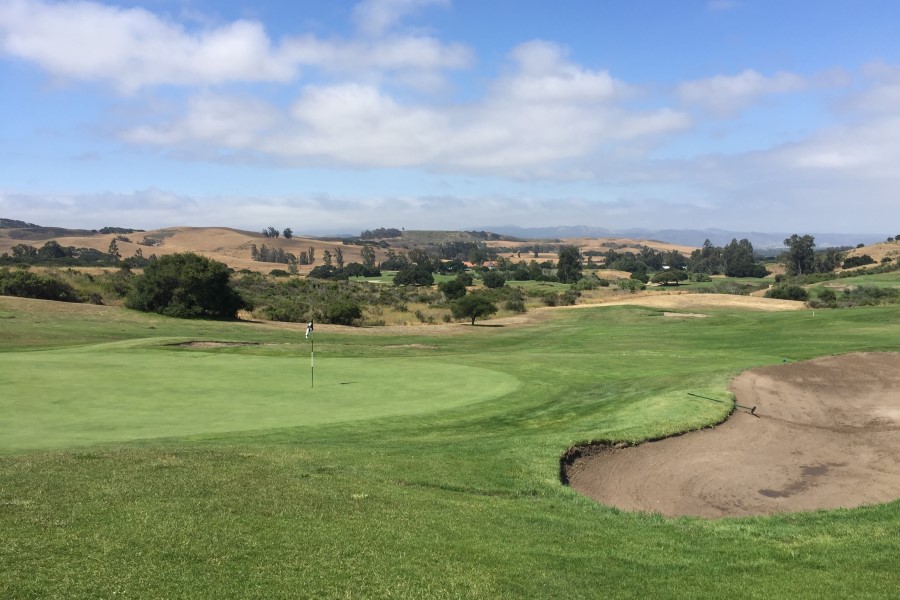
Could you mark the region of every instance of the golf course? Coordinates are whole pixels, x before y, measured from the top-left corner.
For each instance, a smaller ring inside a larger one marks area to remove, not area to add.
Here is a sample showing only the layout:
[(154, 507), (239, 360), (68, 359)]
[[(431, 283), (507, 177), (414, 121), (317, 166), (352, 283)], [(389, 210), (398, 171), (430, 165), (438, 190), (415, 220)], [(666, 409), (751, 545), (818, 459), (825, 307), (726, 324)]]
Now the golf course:
[(725, 421), (736, 407), (731, 382), (744, 371), (851, 353), (900, 351), (900, 305), (826, 310), (763, 310), (704, 301), (695, 309), (624, 305), (535, 310), (526, 317), (428, 327), (365, 329), (335, 326), (316, 327), (314, 374), (304, 324), (178, 319), (120, 308), (0, 296), (0, 598), (723, 598), (889, 598), (900, 588), (900, 501), (768, 515), (710, 518), (621, 510), (590, 499), (561, 482), (560, 460), (570, 448), (595, 442), (630, 445), (710, 427)]

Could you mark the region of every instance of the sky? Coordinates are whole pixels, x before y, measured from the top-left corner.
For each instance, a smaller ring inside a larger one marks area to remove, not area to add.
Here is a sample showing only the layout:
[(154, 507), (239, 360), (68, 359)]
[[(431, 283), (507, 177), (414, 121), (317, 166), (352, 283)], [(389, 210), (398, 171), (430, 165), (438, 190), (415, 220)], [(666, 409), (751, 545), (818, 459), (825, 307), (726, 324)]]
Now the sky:
[(0, 216), (46, 225), (92, 228), (113, 226), (149, 229), (168, 226), (291, 227), (296, 233), (355, 233), (368, 228), (454, 229), (583, 225), (613, 229), (727, 229), (736, 231), (898, 233), (900, 221), (900, 2), (865, 0), (358, 0), (187, 0), (100, 1), (0, 0)]

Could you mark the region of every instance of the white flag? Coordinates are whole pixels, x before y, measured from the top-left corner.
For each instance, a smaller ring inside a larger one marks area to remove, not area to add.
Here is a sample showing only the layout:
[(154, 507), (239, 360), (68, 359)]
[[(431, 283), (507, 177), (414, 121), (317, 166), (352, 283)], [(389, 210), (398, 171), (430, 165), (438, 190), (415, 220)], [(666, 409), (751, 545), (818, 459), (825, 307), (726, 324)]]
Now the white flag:
[(308, 339), (310, 335), (313, 331), (313, 323), (311, 320), (308, 324), (306, 331), (306, 338)]

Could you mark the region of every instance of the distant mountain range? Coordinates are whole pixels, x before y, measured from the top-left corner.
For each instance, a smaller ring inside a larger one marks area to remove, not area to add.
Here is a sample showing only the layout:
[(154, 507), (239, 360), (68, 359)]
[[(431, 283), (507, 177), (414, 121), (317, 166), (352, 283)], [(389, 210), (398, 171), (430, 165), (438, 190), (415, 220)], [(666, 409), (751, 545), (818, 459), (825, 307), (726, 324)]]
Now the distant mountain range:
[[(649, 239), (681, 245), (700, 247), (708, 238), (715, 246), (723, 246), (735, 239), (748, 239), (756, 249), (775, 248), (784, 248), (784, 240), (793, 233), (753, 232), (745, 232), (716, 229), (693, 230), (689, 229), (673, 229), (655, 230), (636, 228), (617, 230), (586, 226), (566, 226), (535, 228), (528, 228), (509, 226), (478, 227), (495, 233), (530, 239), (548, 239), (621, 237), (636, 239)], [(869, 244), (886, 240), (886, 235), (874, 234), (808, 233), (814, 237), (817, 248), (840, 247), (854, 247), (860, 243)], [(809, 232), (793, 232), (804, 235)]]

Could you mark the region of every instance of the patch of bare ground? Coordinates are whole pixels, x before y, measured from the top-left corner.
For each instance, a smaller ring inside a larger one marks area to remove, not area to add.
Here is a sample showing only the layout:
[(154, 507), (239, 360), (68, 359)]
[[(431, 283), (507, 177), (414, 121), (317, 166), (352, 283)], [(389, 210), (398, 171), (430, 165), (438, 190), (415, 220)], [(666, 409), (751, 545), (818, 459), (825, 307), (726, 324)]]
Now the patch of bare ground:
[(800, 310), (807, 308), (805, 303), (796, 301), (772, 299), (753, 296), (743, 296), (723, 294), (705, 294), (674, 291), (670, 292), (649, 292), (600, 297), (592, 300), (592, 302), (565, 308), (577, 308), (601, 305), (613, 306), (618, 305), (635, 305), (653, 308), (670, 309), (679, 309), (733, 308), (766, 311), (777, 311)]
[(190, 341), (186, 342), (167, 344), (170, 346), (201, 349), (208, 348), (241, 347), (261, 345), (256, 342), (240, 342), (218, 341)]
[(857, 353), (750, 370), (737, 377), (731, 386), (739, 404), (756, 407), (755, 416), (740, 408), (718, 427), (630, 447), (608, 445), (572, 450), (562, 465), (564, 478), (576, 490), (604, 504), (631, 511), (657, 512), (667, 516), (689, 515), (712, 518), (854, 507), (886, 502), (900, 498), (900, 353)]

